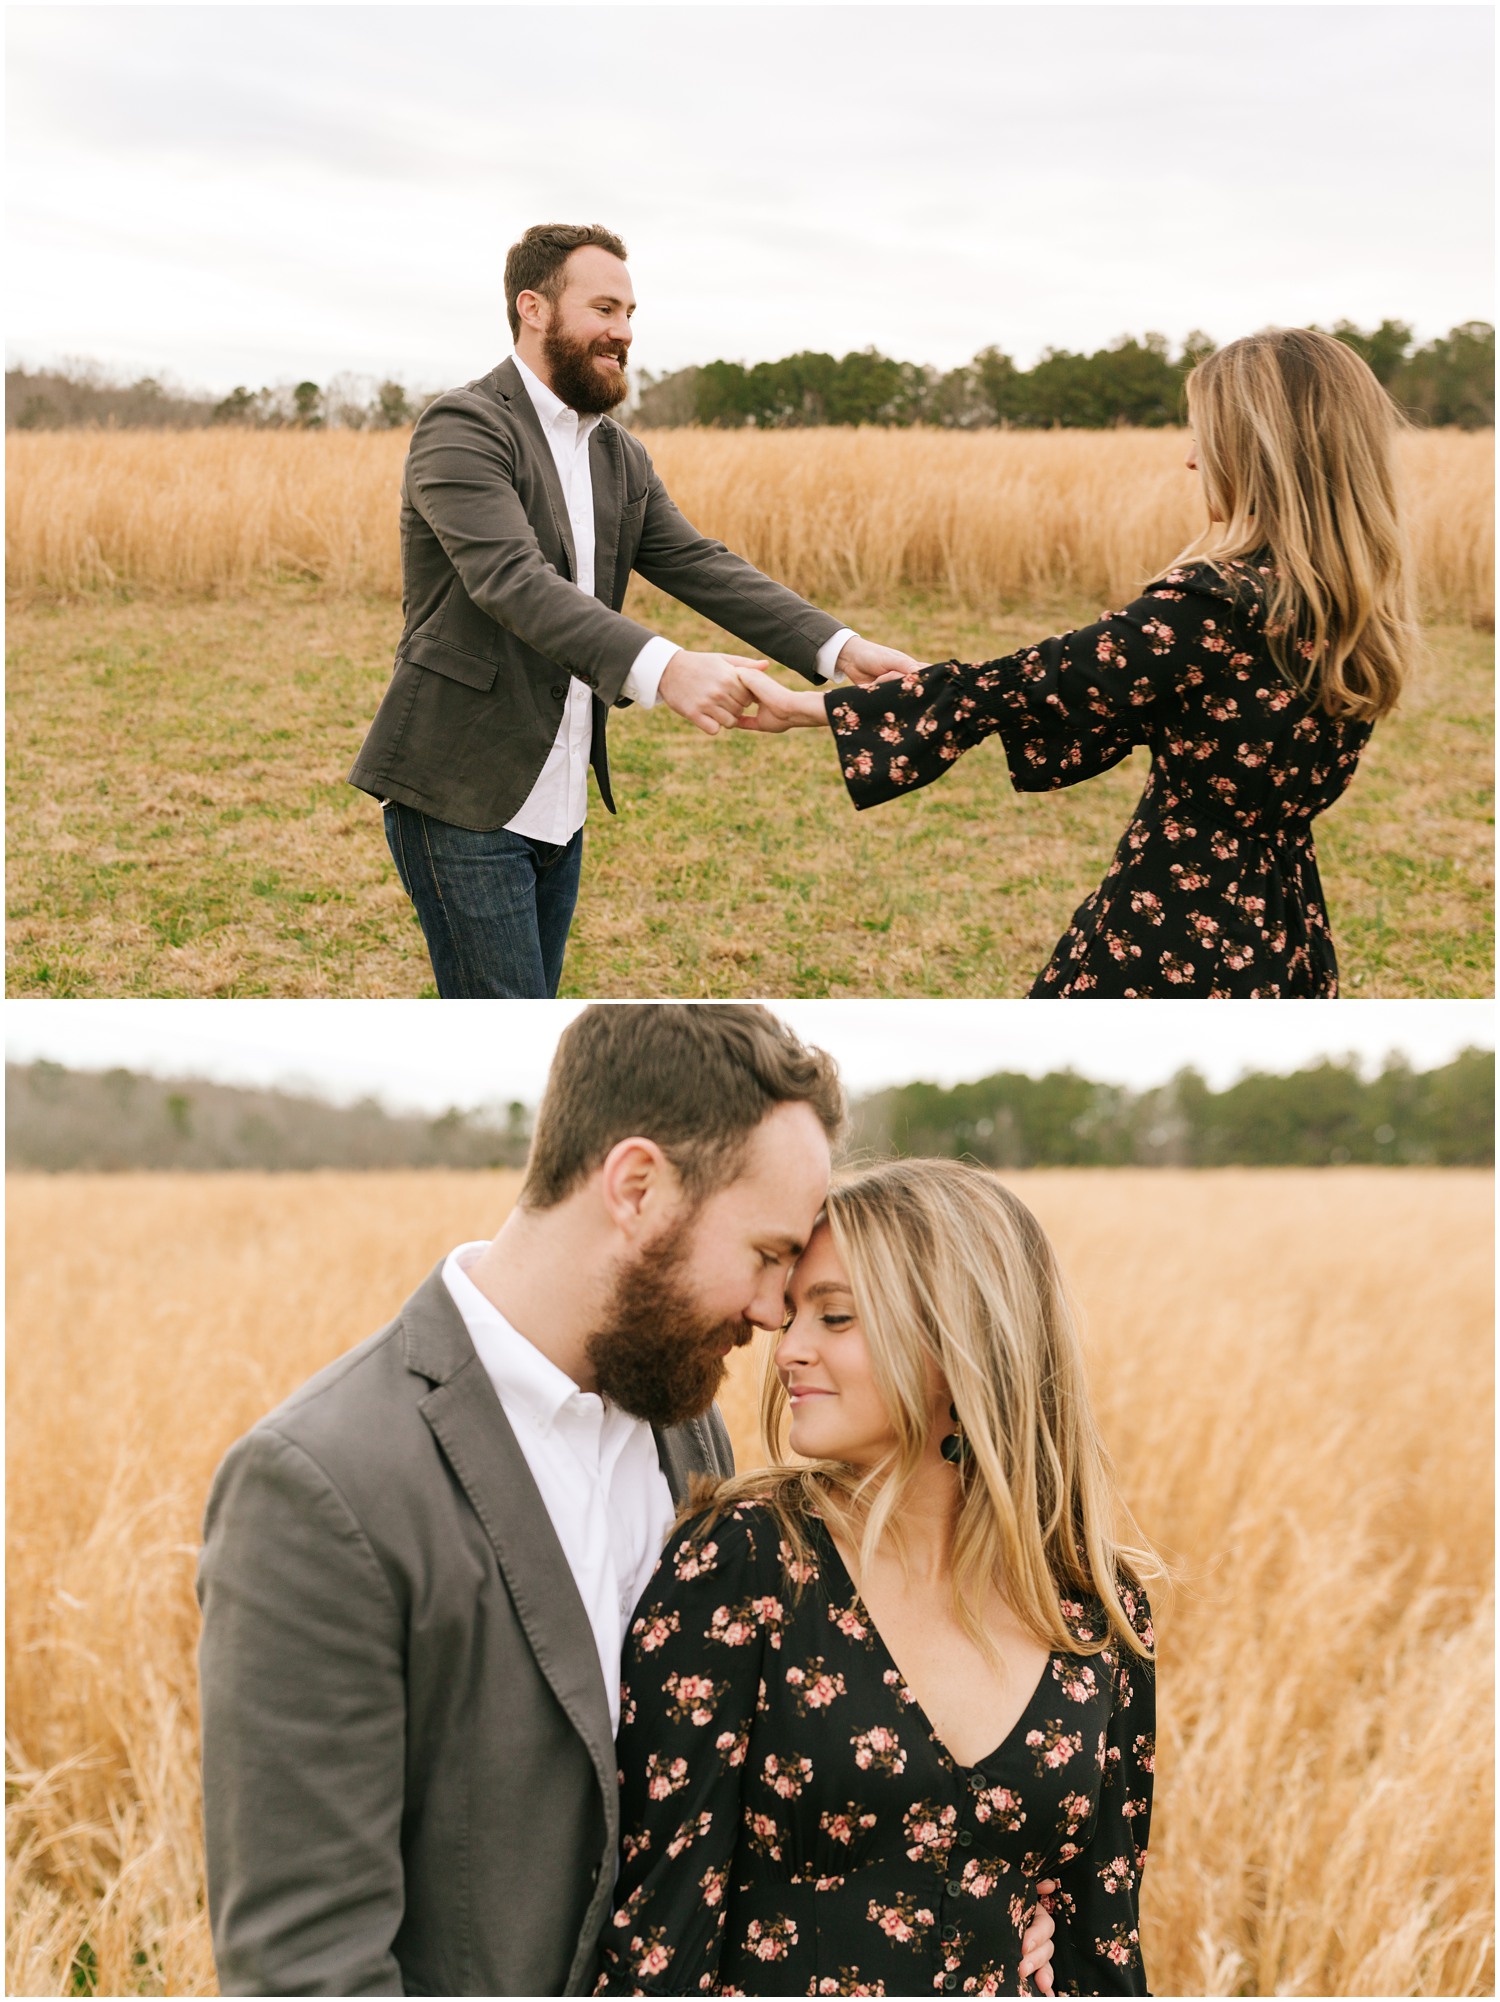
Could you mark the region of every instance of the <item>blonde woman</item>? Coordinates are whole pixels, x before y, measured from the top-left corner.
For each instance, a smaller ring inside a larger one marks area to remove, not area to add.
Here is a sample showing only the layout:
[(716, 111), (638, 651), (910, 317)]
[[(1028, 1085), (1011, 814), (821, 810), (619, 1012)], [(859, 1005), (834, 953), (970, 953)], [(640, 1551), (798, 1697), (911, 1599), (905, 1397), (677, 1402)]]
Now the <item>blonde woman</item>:
[(760, 710), (740, 725), (770, 731), (831, 723), (847, 788), (860, 809), (937, 780), (963, 752), (992, 734), (1001, 737), (1016, 790), (1044, 791), (1078, 783), (1115, 766), (1140, 744), (1153, 753), (1147, 785), (1101, 886), (1079, 907), (1030, 996), (1333, 997), (1338, 991), (1336, 959), (1314, 853), (1311, 822), (1346, 790), (1374, 723), (1394, 706), (1417, 645), (1393, 464), (1397, 411), (1364, 362), (1338, 340), (1306, 329), (1273, 329), (1233, 342), (1198, 365), (1186, 384), (1194, 440), (1186, 465), (1200, 476), (1207, 527), (1137, 601), (1095, 624), (979, 666), (948, 662), (862, 689), (799, 695), (756, 673)]
[(1049, 1242), (1028, 1210), (987, 1172), (952, 1162), (896, 1162), (838, 1185), (792, 1279), (765, 1412), (773, 1464), (728, 1485), (674, 1530), (627, 1641), (621, 1731), (622, 1865), (599, 1993), (774, 1995), (1031, 1993), (1025, 1931), (1040, 1895), (1051, 1895), (1057, 1992), (1145, 1993), (1136, 1907), (1151, 1808), (1154, 1712), (1151, 1618), (1140, 1582), (1151, 1561), (1115, 1541), (1120, 1511), (1088, 1404), (1076, 1335)]

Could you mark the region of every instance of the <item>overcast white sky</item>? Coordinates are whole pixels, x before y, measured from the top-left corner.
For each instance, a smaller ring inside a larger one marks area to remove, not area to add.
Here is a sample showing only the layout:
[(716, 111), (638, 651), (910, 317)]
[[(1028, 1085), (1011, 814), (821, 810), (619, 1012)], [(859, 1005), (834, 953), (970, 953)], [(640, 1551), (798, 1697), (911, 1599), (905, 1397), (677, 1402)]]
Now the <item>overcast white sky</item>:
[(17, 6), (6, 10), (9, 161), (7, 359), (36, 365), (75, 354), (217, 390), (352, 369), (434, 388), (481, 373), (508, 351), (501, 278), (505, 247), (535, 220), (604, 220), (626, 237), (639, 304), (635, 362), (655, 372), (697, 361), (864, 347), (952, 367), (993, 341), (1029, 365), (1045, 345), (1094, 348), (1122, 332), (1206, 330), (1221, 342), (1266, 323), (1408, 318), (1423, 339), (1491, 311), (1493, 14), (1489, 6), (1215, 5), (1176, 6)]
[[(1085, 1008), (1036, 1008), (986, 1001), (788, 1001), (770, 1003), (804, 1037), (832, 1051), (853, 1094), (919, 1079), (951, 1085), (1009, 1068), (1035, 1074), (1069, 1065), (1091, 1077), (1141, 1087), (1161, 1082), (1189, 1062), (1220, 1087), (1248, 1068), (1287, 1072), (1323, 1054), (1356, 1053), (1370, 1066), (1399, 1049), (1420, 1069), (1442, 1062), (1466, 1045), (1493, 1047), (1494, 1007), (1487, 1001), (1369, 1001), (1254, 1003), (1096, 1002)], [(583, 1002), (452, 1003), (439, 1011), (421, 1001), (8, 1001), (5, 1008), (6, 1054), (13, 1062), (45, 1057), (85, 1069), (120, 1065), (165, 1076), (203, 1076), (230, 1083), (299, 1085), (340, 1101), (372, 1095), (394, 1109), (536, 1102), (560, 1031)]]

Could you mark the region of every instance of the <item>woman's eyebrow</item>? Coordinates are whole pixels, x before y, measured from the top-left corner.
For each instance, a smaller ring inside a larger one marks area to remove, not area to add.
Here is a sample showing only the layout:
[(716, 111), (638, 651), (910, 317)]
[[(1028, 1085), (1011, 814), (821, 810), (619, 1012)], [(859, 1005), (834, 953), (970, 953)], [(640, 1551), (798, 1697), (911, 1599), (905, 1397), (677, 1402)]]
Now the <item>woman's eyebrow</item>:
[(804, 1298), (811, 1300), (836, 1294), (852, 1296), (852, 1290), (847, 1283), (840, 1281), (825, 1281), (816, 1283), (807, 1289)]

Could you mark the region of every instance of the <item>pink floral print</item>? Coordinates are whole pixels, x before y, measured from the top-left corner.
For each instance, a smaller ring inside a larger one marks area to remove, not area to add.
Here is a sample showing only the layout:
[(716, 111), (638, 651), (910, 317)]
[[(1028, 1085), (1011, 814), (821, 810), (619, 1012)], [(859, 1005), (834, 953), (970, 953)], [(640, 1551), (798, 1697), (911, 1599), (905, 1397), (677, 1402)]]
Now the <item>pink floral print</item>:
[[(812, 1557), (796, 1558), (764, 1505), (746, 1502), (686, 1526), (649, 1585), (626, 1647), (620, 1754), (622, 1834), (615, 1917), (605, 1929), (598, 1993), (665, 1995), (1020, 1995), (1020, 1943), (1035, 1911), (1037, 1880), (1057, 1877), (1054, 1985), (1059, 1994), (1145, 1994), (1137, 1902), (1149, 1831), (1154, 1745), (1154, 1668), (1123, 1647), (1100, 1603), (1073, 1590), (1059, 1600), (1078, 1652), (1056, 1652), (1009, 1736), (976, 1766), (957, 1766), (888, 1651), (821, 1521), (805, 1523)], [(1150, 1608), (1134, 1582), (1121, 1579), (1121, 1599), (1137, 1634), (1150, 1633)]]

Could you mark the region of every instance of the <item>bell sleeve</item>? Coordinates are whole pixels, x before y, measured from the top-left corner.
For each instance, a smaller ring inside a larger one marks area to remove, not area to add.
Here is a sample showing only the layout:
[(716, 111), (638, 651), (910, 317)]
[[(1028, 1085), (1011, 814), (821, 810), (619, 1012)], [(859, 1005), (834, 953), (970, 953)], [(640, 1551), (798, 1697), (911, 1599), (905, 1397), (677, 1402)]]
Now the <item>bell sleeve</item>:
[(776, 1543), (745, 1514), (737, 1511), (687, 1524), (673, 1538), (646, 1592), (626, 1643), (618, 1749), (621, 1796), (621, 1860), (612, 1918), (605, 1926), (597, 1994), (674, 1995), (710, 1991), (716, 1984), (729, 1875), (742, 1815), (742, 1779), (751, 1725), (761, 1698), (768, 1651), (780, 1648), (783, 1613)]
[(861, 810), (937, 780), (966, 751), (993, 734), (1002, 740), (1014, 789), (1037, 793), (1079, 783), (1119, 764), (1148, 737), (1179, 689), (1239, 661), (1259, 660), (1259, 652), (1246, 652), (1243, 612), (1259, 604), (1258, 585), (1196, 565), (1169, 573), (1133, 603), (1095, 623), (983, 664), (945, 662), (917, 670), (900, 680), (836, 691), (825, 703), (844, 779), (854, 806)]

